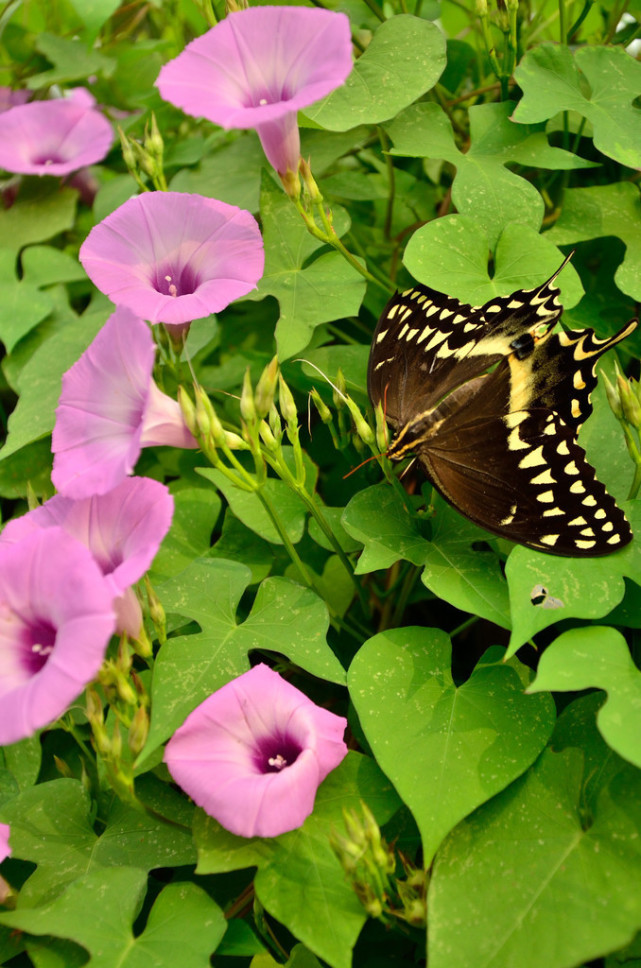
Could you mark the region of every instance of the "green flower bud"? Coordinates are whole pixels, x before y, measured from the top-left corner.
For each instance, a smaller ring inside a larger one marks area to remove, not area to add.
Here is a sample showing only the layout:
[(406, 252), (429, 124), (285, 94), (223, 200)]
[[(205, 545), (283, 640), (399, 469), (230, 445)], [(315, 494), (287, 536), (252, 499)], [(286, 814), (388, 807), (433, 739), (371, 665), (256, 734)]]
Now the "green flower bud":
[(180, 384), (177, 391), (177, 399), (182, 412), (183, 417), (188, 428), (195, 438), (198, 434), (198, 426), (196, 409), (186, 389)]
[(623, 411), (621, 403), (621, 399), (617, 388), (610, 381), (606, 374), (601, 370), (601, 375), (605, 389), (608, 402), (610, 407), (614, 414), (619, 420), (623, 420)]
[(147, 710), (141, 706), (136, 709), (128, 735), (128, 743), (131, 753), (135, 757), (141, 752), (145, 744), (149, 730), (149, 718)]
[(339, 409), (345, 405), (346, 401), (345, 397), (346, 395), (346, 381), (342, 369), (339, 368), (335, 380), (335, 387), (333, 390), (333, 401), (336, 408)]
[(357, 434), (366, 445), (375, 444), (375, 436), (372, 430), (361, 414), (359, 409), (351, 398), (347, 396), (347, 406), (352, 417)]
[(310, 392), (311, 399), (315, 406), (323, 423), (328, 424), (332, 422), (333, 418), (332, 412), (330, 410), (326, 405), (318, 392), (314, 387)]
[(279, 376), (278, 357), (274, 356), (270, 363), (265, 367), (257, 384), (254, 398), (257, 414), (261, 419), (267, 416), (273, 403)]
[(241, 394), (240, 407), (241, 416), (248, 425), (252, 425), (256, 420), (257, 416), (256, 411), (253, 391), (251, 381), (249, 366), (245, 372)]
[(617, 383), (623, 414), (627, 422), (637, 430), (641, 428), (641, 405), (628, 380), (627, 380), (620, 373), (617, 378)]
[(298, 413), (294, 399), (291, 391), (279, 373), (279, 405), (281, 414), (286, 421), (288, 425), (297, 426), (298, 422)]

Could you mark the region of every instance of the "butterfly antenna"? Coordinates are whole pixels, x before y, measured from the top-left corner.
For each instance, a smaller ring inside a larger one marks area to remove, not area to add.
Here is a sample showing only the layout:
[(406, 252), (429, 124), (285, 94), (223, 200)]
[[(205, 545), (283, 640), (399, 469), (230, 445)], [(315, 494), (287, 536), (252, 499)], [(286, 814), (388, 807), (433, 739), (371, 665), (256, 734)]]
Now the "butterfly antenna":
[(339, 396), (342, 399), (347, 403), (347, 398), (342, 392), (329, 378), (320, 368), (310, 361), (303, 358), (299, 358), (291, 361), (304, 363), (310, 366), (320, 374), (323, 378)]
[(366, 464), (372, 461), (377, 459), (384, 455), (375, 454), (366, 459), (353, 468), (346, 474), (344, 475), (342, 479), (345, 480), (357, 471)]

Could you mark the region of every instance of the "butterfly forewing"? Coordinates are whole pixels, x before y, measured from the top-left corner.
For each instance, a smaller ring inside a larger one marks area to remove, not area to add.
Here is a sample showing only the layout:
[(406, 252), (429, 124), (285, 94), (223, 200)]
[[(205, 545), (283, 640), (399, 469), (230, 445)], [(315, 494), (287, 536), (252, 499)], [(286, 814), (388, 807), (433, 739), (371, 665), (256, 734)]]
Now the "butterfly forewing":
[(553, 283), (556, 274), (538, 289), (522, 290), (505, 297), (495, 297), (482, 307), (474, 307), (424, 286), (417, 286), (393, 297), (385, 308), (374, 333), (368, 371), (368, 387), (371, 399), (375, 402), (386, 400), (386, 413), (393, 424), (402, 424), (418, 410), (428, 410), (453, 389), (476, 376), (501, 359), (514, 352), (515, 343), (521, 342), (524, 355), (534, 348), (534, 332), (541, 327), (549, 329), (561, 314), (557, 288)]
[(555, 275), (540, 287), (496, 298), (478, 309), (420, 285), (393, 298), (384, 311), (373, 340), (368, 373), (368, 387), (373, 404), (384, 403), (388, 419), (398, 430), (387, 454), (393, 460), (416, 454), (432, 482), (454, 507), (487, 530), (537, 549), (569, 556), (603, 555), (623, 546), (633, 538), (627, 520), (596, 475), (576, 439), (578, 429), (592, 411), (590, 397), (597, 381), (595, 365), (600, 355), (631, 332), (636, 323), (631, 322), (612, 338), (599, 340), (591, 329), (550, 332), (561, 313)]

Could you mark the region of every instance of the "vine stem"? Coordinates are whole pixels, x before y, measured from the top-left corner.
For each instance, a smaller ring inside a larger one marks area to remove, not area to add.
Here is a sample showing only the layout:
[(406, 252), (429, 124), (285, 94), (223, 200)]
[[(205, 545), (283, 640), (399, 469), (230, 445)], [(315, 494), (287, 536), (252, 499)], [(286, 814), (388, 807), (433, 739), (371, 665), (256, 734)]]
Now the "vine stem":
[(258, 489), (256, 493), (278, 533), (289, 556), (293, 563), (299, 571), (306, 585), (311, 589), (324, 601), (329, 612), (332, 624), (342, 629), (360, 642), (362, 641), (362, 633), (350, 627), (335, 611), (327, 602), (324, 594), (317, 584), (315, 577), (308, 569), (302, 560), (286, 531), (275, 507), (263, 489)]

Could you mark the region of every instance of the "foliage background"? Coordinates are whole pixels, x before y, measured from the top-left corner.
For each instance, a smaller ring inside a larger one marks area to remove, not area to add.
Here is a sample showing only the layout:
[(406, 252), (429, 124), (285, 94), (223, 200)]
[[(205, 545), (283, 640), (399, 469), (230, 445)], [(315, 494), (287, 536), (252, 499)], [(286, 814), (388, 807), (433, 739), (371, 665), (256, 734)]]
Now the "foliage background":
[[(430, 968), (561, 968), (641, 964), (641, 779), (639, 650), (641, 561), (638, 539), (615, 556), (577, 561), (543, 555), (486, 535), (449, 508), (418, 476), (409, 499), (371, 463), (345, 480), (344, 475), (370, 452), (323, 374), (342, 385), (365, 413), (368, 342), (390, 286), (403, 289), (415, 279), (473, 304), (542, 282), (575, 249), (563, 287), (564, 323), (610, 335), (636, 313), (641, 294), (639, 171), (641, 164), (639, 0), (548, 0), (492, 5), (451, 0), (342, 0), (329, 6), (349, 14), (358, 59), (347, 85), (301, 115), (303, 147), (343, 242), (383, 285), (369, 284), (338, 252), (312, 237), (265, 162), (254, 132), (225, 132), (187, 117), (161, 100), (153, 85), (161, 66), (208, 26), (196, 0), (122, 4), (115, 0), (10, 0), (0, 14), (0, 82), (37, 93), (85, 84), (129, 136), (141, 140), (152, 110), (165, 139), (165, 172), (172, 190), (205, 193), (258, 214), (266, 245), (266, 271), (256, 293), (192, 327), (187, 348), (197, 375), (227, 427), (240, 431), (238, 397), (247, 366), (254, 385), (275, 351), (297, 400), (307, 472), (303, 493), (272, 471), (259, 495), (240, 490), (196, 452), (146, 449), (136, 471), (169, 482), (177, 504), (174, 523), (150, 574), (168, 617), (169, 638), (138, 671), (151, 697), (151, 732), (134, 768), (139, 799), (174, 825), (141, 813), (115, 796), (103, 763), (89, 755), (88, 726), (80, 708), (56, 728), (0, 752), (0, 820), (11, 824), (13, 853), (2, 872), (20, 892), (15, 909), (0, 914), (0, 963), (66, 967), (238, 965), (346, 968), (429, 961)], [(0, 220), (0, 338), (4, 347), (0, 392), (6, 437), (0, 456), (3, 519), (25, 512), (28, 486), (42, 499), (52, 494), (50, 440), (61, 375), (90, 343), (112, 307), (87, 281), (76, 254), (89, 229), (136, 190), (117, 147), (92, 173), (98, 192), (89, 206), (70, 182), (6, 176)], [(315, 700), (349, 716), (353, 751), (320, 788), (314, 813), (301, 829), (268, 841), (237, 839), (193, 807), (168, 781), (161, 747), (197, 702), (259, 659), (267, 659)], [(402, 894), (387, 897), (380, 919), (369, 918), (330, 847), (330, 834), (362, 799), (409, 863), (429, 870), (427, 929), (403, 921)], [(625, 503), (635, 469), (601, 383), (580, 441), (612, 495)], [(634, 372), (639, 330), (620, 347), (620, 365)], [(324, 423), (307, 401), (314, 387), (332, 413)], [(634, 530), (641, 531), (641, 512), (636, 498), (623, 504)], [(167, 366), (157, 377), (171, 392), (178, 375)], [(539, 584), (557, 608), (531, 601)]]

